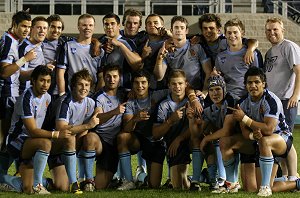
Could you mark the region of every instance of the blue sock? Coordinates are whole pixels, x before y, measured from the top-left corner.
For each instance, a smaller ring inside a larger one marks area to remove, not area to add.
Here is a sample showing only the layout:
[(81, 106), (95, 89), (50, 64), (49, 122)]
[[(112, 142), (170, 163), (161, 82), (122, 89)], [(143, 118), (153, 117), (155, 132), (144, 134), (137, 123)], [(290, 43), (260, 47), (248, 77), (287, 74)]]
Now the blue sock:
[(124, 176), (121, 169), (120, 162), (119, 160), (118, 164), (117, 171), (114, 176), (114, 178), (121, 179), (125, 178), (124, 177)]
[(281, 177), (274, 178), (274, 182), (283, 182), (288, 181), (287, 178), (288, 177), (283, 176)]
[(84, 168), (85, 172), (86, 179), (92, 179), (94, 178), (93, 174), (94, 164), (96, 156), (96, 152), (95, 150), (83, 151), (85, 150), (80, 150), (79, 152), (79, 156), (82, 157), (84, 162), (83, 163)]
[(239, 175), (238, 171), (240, 159), (240, 154), (238, 153), (236, 153), (234, 154), (235, 162), (234, 177), (234, 179), (237, 183), (238, 180), (238, 175), (239, 177), (238, 173)]
[(192, 164), (193, 172), (192, 181), (195, 181), (200, 182), (200, 177), (203, 164), (204, 160), (204, 157), (201, 152), (199, 148), (194, 148), (192, 151)]
[(64, 151), (62, 155), (66, 171), (68, 176), (69, 182), (71, 184), (77, 182), (76, 173), (76, 152), (74, 151)]
[(299, 191), (300, 189), (300, 179), (299, 178), (295, 181), (296, 183), (296, 187)]
[(78, 174), (78, 181), (84, 181), (85, 177), (85, 173), (84, 162), (84, 158), (78, 155), (77, 154), (77, 158)]
[(144, 170), (148, 169), (146, 167), (146, 162), (142, 157), (142, 151), (139, 151), (137, 154), (138, 166), (142, 166), (146, 169)]
[(121, 168), (122, 173), (123, 173), (126, 180), (129, 181), (133, 181), (132, 171), (131, 162), (131, 156), (130, 152), (126, 152), (124, 153), (120, 153), (119, 156), (119, 160), (121, 161), (119, 161)]
[(216, 155), (217, 159), (218, 177), (226, 180), (226, 173), (223, 162), (222, 158), (222, 154), (219, 146), (219, 142), (218, 142), (214, 144), (215, 148)]
[(207, 167), (209, 175), (209, 181), (212, 185), (213, 184), (217, 181), (217, 168), (216, 164), (208, 164)]
[(21, 192), (22, 192), (22, 181), (21, 177), (0, 174), (0, 183), (4, 183), (10, 186), (16, 190), (14, 191)]
[(234, 157), (232, 158), (227, 161), (223, 161), (224, 163), (224, 165), (226, 173), (226, 180), (232, 183), (237, 182), (235, 174), (235, 167), (236, 169), (235, 164), (236, 166), (235, 162), (235, 158)]
[(260, 168), (261, 172), (262, 180), (261, 182), (261, 186), (270, 186), (270, 180), (272, 172), (273, 164), (274, 164), (274, 160), (273, 156), (268, 157), (262, 156), (260, 156), (259, 159)]
[(46, 152), (41, 150), (37, 150), (35, 154), (33, 159), (34, 177), (34, 186), (37, 186), (38, 184), (42, 184), (42, 180), (44, 171), (46, 166), (49, 154), (49, 153)]

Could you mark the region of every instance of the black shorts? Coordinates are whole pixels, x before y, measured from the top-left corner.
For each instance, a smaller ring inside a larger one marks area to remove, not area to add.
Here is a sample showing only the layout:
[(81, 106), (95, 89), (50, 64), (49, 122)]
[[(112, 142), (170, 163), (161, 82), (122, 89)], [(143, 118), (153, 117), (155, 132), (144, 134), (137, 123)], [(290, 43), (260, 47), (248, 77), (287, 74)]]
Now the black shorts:
[(139, 141), (140, 143), (140, 149), (142, 152), (142, 156), (146, 161), (153, 162), (161, 164), (163, 164), (165, 157), (166, 153), (166, 149), (165, 142), (161, 140), (159, 141), (152, 142), (141, 134), (139, 133), (134, 133), (134, 134)]
[(240, 153), (240, 160), (241, 164), (246, 163), (256, 163), (256, 154), (246, 154)]
[(11, 119), (13, 113), (15, 102), (16, 104), (16, 97), (0, 97), (0, 105), (1, 109), (0, 113), (0, 117), (1, 121), (3, 119)]
[(110, 172), (114, 174), (117, 170), (119, 159), (119, 158), (116, 141), (115, 140), (113, 145), (112, 145), (104, 141), (98, 134), (99, 137), (102, 145), (102, 152), (100, 155), (96, 156), (96, 161), (97, 159), (96, 165), (97, 167)]
[[(185, 140), (187, 141), (182, 141), (177, 150), (177, 152), (176, 156), (172, 157), (171, 158), (168, 154), (167, 157), (167, 158), (169, 166), (170, 167), (177, 165), (185, 164), (189, 164), (191, 161), (190, 155), (189, 140)], [(168, 151), (168, 148), (167, 149)]]
[(55, 169), (54, 168), (59, 166), (64, 165), (63, 161), (61, 157), (61, 154), (50, 154), (48, 158), (48, 164), (49, 170)]
[(8, 138), (8, 143), (6, 148), (8, 153), (15, 159), (18, 159), (19, 163), (23, 163), (27, 165), (30, 164), (32, 164), (33, 166), (32, 158), (28, 159), (23, 159), (21, 154), (23, 149), (23, 146), (25, 142), (28, 137), (26, 136), (20, 136), (14, 139), (11, 137)]

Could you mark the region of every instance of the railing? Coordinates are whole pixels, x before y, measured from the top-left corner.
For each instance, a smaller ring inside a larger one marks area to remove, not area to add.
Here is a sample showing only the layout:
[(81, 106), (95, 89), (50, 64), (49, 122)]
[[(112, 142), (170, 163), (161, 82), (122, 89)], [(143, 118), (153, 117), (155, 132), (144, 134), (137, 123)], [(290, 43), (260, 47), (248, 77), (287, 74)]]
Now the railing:
[[(257, 0), (251, 0), (247, 2), (234, 3), (230, 0), (38, 0), (1, 0), (5, 2), (5, 12), (15, 12), (23, 9), (30, 8), (31, 13), (48, 15), (56, 13), (63, 15), (79, 15), (87, 12), (96, 15), (103, 15), (109, 12), (113, 12), (119, 15), (123, 14), (126, 8), (135, 5), (146, 15), (153, 13), (157, 13), (161, 15), (199, 15), (207, 12), (214, 13), (221, 13), (232, 12), (234, 7), (242, 6), (251, 8), (250, 13), (257, 13)], [(300, 12), (291, 5), (298, 4), (300, 8), (300, 1), (270, 1), (273, 6), (272, 12), (281, 14), (285, 17), (290, 17), (295, 21), (299, 23), (300, 19)]]

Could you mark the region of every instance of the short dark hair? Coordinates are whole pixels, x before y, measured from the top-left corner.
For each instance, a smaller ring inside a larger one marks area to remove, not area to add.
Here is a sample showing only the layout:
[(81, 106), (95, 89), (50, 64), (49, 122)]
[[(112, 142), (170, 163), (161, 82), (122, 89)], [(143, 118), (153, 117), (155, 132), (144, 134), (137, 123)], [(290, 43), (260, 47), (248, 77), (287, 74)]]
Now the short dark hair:
[(105, 77), (106, 73), (110, 71), (115, 71), (116, 69), (121, 77), (122, 73), (122, 70), (120, 66), (118, 65), (108, 65), (104, 67), (103, 72), (103, 77)]
[(140, 70), (136, 71), (135, 71), (132, 76), (132, 83), (134, 82), (135, 78), (144, 77), (147, 79), (148, 83), (150, 83), (150, 76), (149, 72), (143, 69)]
[(116, 20), (117, 24), (120, 24), (120, 20), (119, 16), (113, 13), (108, 13), (110, 14), (106, 14), (103, 18), (102, 21), (104, 24), (104, 20), (108, 18), (114, 18)]
[(122, 25), (125, 26), (126, 17), (129, 16), (138, 16), (140, 18), (139, 23), (141, 27), (142, 23), (142, 16), (143, 16), (141, 12), (137, 10), (130, 8), (131, 9), (127, 9), (124, 14), (123, 17), (122, 21)]
[(26, 11), (20, 11), (16, 13), (15, 13), (12, 18), (12, 22), (11, 26), (12, 28), (15, 24), (16, 26), (20, 23), (25, 20), (30, 21), (31, 21), (31, 15)]
[(187, 19), (181, 16), (174, 16), (171, 20), (171, 29), (173, 29), (173, 26), (176, 21), (181, 21), (179, 22), (185, 23), (186, 27), (187, 30), (189, 25), (189, 24)]
[(64, 23), (61, 17), (57, 14), (52, 14), (54, 15), (50, 15), (47, 19), (47, 21), (50, 27), (51, 23), (51, 22), (56, 21), (58, 21), (62, 23), (62, 30), (64, 30)]
[(227, 27), (234, 26), (238, 27), (241, 31), (243, 33), (245, 33), (245, 26), (241, 20), (237, 18), (233, 18), (235, 19), (231, 19), (226, 22), (224, 26), (224, 30), (225, 34), (227, 30), (226, 31)]
[(199, 18), (198, 24), (201, 31), (202, 31), (202, 26), (203, 22), (209, 23), (210, 22), (214, 22), (216, 23), (216, 27), (219, 28), (223, 27), (222, 26), (221, 22), (221, 18), (218, 15), (214, 14), (207, 13), (203, 15)]
[(31, 81), (36, 81), (40, 75), (46, 76), (49, 75), (51, 76), (52, 72), (53, 71), (46, 66), (44, 65), (37, 65), (39, 66), (35, 67), (31, 74)]
[(161, 21), (163, 25), (164, 23), (164, 19), (162, 18), (163, 17), (157, 14), (153, 13), (153, 14), (148, 15), (145, 20), (145, 25), (147, 22), (148, 18), (153, 17), (158, 17)]
[(88, 70), (87, 69), (83, 69), (77, 72), (72, 76), (70, 84), (71, 86), (71, 90), (75, 87), (76, 83), (81, 79), (88, 81), (92, 86), (93, 81), (92, 77)]
[(264, 72), (261, 68), (255, 67), (250, 67), (247, 71), (244, 76), (244, 85), (248, 84), (247, 83), (247, 80), (249, 76), (259, 76), (262, 82), (265, 82), (265, 88), (267, 88), (267, 81), (266, 76)]
[(38, 16), (36, 17), (32, 20), (32, 24), (31, 27), (34, 27), (35, 25), (38, 21), (42, 21), (47, 22), (48, 25), (48, 22), (46, 18), (42, 16)]

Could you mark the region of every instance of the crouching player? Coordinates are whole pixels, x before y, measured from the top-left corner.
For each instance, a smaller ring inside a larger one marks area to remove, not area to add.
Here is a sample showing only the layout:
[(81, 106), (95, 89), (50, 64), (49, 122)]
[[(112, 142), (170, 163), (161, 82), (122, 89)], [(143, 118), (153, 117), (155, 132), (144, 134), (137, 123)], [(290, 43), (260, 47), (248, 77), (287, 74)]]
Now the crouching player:
[[(154, 140), (152, 136), (152, 126), (156, 118), (156, 108), (158, 103), (167, 96), (169, 92), (167, 89), (158, 91), (150, 92), (149, 89), (150, 83), (149, 85), (150, 75), (145, 70), (141, 70), (134, 73), (132, 88), (135, 98), (128, 101), (126, 105), (126, 109), (123, 118), (124, 127), (123, 132), (118, 135), (118, 148), (120, 159), (120, 165), (126, 181), (117, 189), (120, 190), (128, 190), (136, 188), (135, 184), (133, 180), (131, 164), (131, 153), (137, 153), (138, 151), (142, 151), (142, 157), (147, 161), (148, 175), (147, 182), (150, 188), (156, 188), (160, 187), (162, 175), (163, 162), (165, 157), (165, 149), (164, 142), (160, 139)], [(144, 184), (145, 174), (138, 174), (136, 180)]]
[(286, 157), (292, 145), (293, 138), (288, 126), (285, 121), (282, 104), (279, 98), (273, 93), (267, 89), (266, 77), (262, 70), (257, 68), (250, 68), (246, 73), (244, 79), (244, 83), (249, 94), (241, 100), (239, 105), (236, 110), (233, 111), (233, 116), (240, 124), (243, 135), (246, 139), (255, 140), (257, 141), (259, 150), (259, 163), (261, 176), (261, 180), (258, 178), (258, 186), (260, 186), (257, 196), (272, 196), (272, 191), (285, 191), (289, 190), (300, 189), (300, 180), (284, 182), (273, 182), (277, 169), (277, 165), (274, 166), (274, 156), (282, 157)]
[(161, 102), (158, 108), (157, 123), (154, 124), (152, 131), (154, 139), (158, 140), (163, 138), (166, 143), (167, 149), (167, 157), (168, 163), (170, 167), (171, 179), (173, 188), (182, 189), (189, 189), (190, 183), (187, 178), (187, 165), (191, 162), (189, 145), (190, 133), (188, 127), (188, 120), (185, 114), (185, 106), (188, 102), (188, 98), (185, 92), (187, 85), (187, 80), (184, 71), (179, 69), (175, 69), (170, 72), (168, 84), (169, 88), (171, 92), (167, 99)]
[[(215, 148), (217, 153), (218, 151), (220, 155), (216, 155), (215, 152), (210, 152), (212, 147), (212, 142), (219, 144), (218, 143), (219, 139), (223, 137), (232, 135), (234, 131), (234, 124), (235, 122), (232, 116), (232, 110), (227, 108), (228, 107), (234, 108), (234, 99), (230, 94), (226, 92), (226, 85), (224, 80), (222, 76), (216, 75), (218, 76), (211, 76), (208, 81), (208, 93), (211, 100), (212, 100), (213, 104), (205, 108), (202, 115), (202, 120), (198, 117), (196, 115), (192, 107), (188, 107), (187, 113), (189, 120), (189, 126), (191, 133), (191, 141), (195, 141), (197, 146), (193, 148), (192, 157), (193, 155), (193, 176), (191, 186), (191, 190), (201, 190), (199, 183), (200, 176), (200, 172), (202, 168), (204, 157), (207, 157), (207, 163), (210, 181), (216, 183), (213, 187), (217, 189), (219, 185), (221, 186), (224, 184), (226, 173), (220, 173), (220, 170), (224, 170), (224, 166), (222, 161), (222, 157), (219, 146)], [(214, 166), (216, 166), (215, 160), (222, 163), (216, 163), (223, 167), (218, 168), (219, 172), (219, 178), (217, 184), (216, 182), (216, 177), (215, 170)], [(220, 175), (225, 175), (225, 176), (221, 177)]]
[[(69, 138), (54, 140), (49, 161), (49, 167), (52, 173), (55, 187), (58, 189), (66, 191), (69, 190), (73, 193), (78, 194), (82, 193), (77, 182), (76, 173), (76, 141), (78, 142), (89, 130), (94, 128), (99, 122), (98, 114), (94, 113), (95, 107), (95, 101), (91, 98), (87, 97), (90, 92), (92, 81), (92, 77), (87, 69), (84, 69), (77, 72), (72, 76), (70, 85), (71, 89), (70, 94), (62, 96), (58, 101), (59, 107), (57, 111), (56, 124), (56, 129), (59, 130), (68, 129), (73, 133)], [(61, 156), (64, 167), (61, 163), (57, 163), (57, 157)], [(57, 105), (53, 106), (57, 108)], [(65, 184), (70, 184), (70, 186)]]
[(43, 174), (51, 148), (51, 139), (66, 138), (71, 135), (71, 131), (67, 130), (53, 131), (48, 131), (41, 129), (46, 113), (48, 105), (51, 101), (51, 97), (47, 92), (51, 83), (51, 70), (44, 66), (40, 65), (34, 69), (31, 75), (31, 82), (32, 86), (25, 90), (21, 96), (17, 100), (12, 119), (12, 123), (9, 131), (9, 135), (7, 139), (7, 148), (11, 155), (20, 159), (21, 164), (20, 166), (20, 170), (23, 186), (23, 192), (27, 193), (50, 194), (42, 184), (42, 178)]

